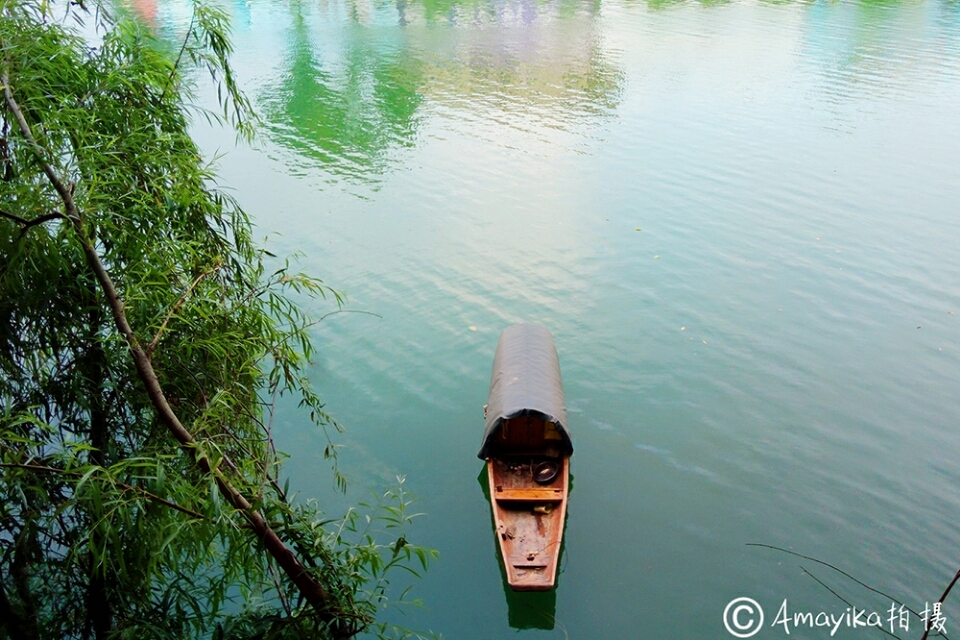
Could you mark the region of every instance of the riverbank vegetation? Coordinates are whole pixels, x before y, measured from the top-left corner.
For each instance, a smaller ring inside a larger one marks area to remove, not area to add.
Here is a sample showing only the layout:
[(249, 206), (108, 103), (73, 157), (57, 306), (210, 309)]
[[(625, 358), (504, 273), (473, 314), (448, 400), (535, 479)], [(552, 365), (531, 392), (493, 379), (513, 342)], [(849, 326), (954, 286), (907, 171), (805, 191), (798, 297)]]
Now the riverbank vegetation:
[(310, 320), (290, 297), (305, 294), (341, 303), (337, 292), (285, 265), (272, 270), (272, 257), (253, 243), (249, 218), (231, 198), (211, 186), (213, 177), (188, 133), (191, 77), (198, 68), (211, 73), (220, 90), (221, 111), (211, 114), (250, 136), (255, 118), (230, 69), (226, 16), (218, 9), (198, 2), (179, 49), (166, 50), (137, 22), (113, 16), (111, 7), (97, 3), (0, 0), (3, 104), (0, 122), (0, 635), (12, 638), (211, 638), (351, 637), (359, 633), (387, 634), (375, 615), (387, 602), (389, 577), (400, 567), (417, 574), (433, 554), (406, 541), (409, 496), (400, 487), (385, 494), (375, 512), (326, 521), (314, 503), (292, 500), (281, 477), (270, 425), (276, 399), (292, 394), (318, 429), (335, 428), (305, 376), (311, 355)]

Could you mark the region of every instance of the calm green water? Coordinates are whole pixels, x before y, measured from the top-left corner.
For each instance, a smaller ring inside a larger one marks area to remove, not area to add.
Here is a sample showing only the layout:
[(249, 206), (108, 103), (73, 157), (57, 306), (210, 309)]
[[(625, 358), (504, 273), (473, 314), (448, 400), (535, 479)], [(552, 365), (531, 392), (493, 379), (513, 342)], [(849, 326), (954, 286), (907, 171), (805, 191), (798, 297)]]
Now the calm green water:
[[(238, 70), (265, 120), (259, 145), (234, 149), (232, 133), (197, 125), (197, 135), (208, 152), (224, 151), (221, 174), (278, 254), (303, 252), (301, 266), (347, 294), (349, 309), (375, 313), (330, 316), (315, 332), (321, 350), (311, 377), (346, 430), (340, 461), (352, 484), (351, 500), (404, 474), (424, 513), (410, 537), (442, 553), (416, 590), (427, 609), (391, 614), (399, 623), (455, 639), (538, 638), (728, 638), (721, 615), (731, 598), (752, 596), (767, 612), (759, 638), (786, 638), (783, 626), (769, 626), (785, 597), (791, 611), (844, 613), (846, 605), (799, 568), (804, 567), (858, 607), (886, 613), (891, 603), (819, 565), (744, 543), (778, 544), (835, 564), (919, 610), (938, 596), (960, 564), (960, 82), (960, 5), (956, 2), (743, 2), (456, 0), (254, 2), (235, 5)], [(565, 550), (556, 598), (514, 599), (504, 590), (477, 458), (493, 352), (500, 329), (521, 320), (550, 327), (559, 349), (576, 452)], [(321, 454), (325, 442), (291, 408), (277, 426), (294, 487), (336, 510), (343, 506)], [(156, 20), (171, 38), (181, 32), (185, 9), (172, 2), (160, 4)], [(960, 633), (960, 594), (945, 604), (946, 631)], [(878, 631), (840, 627), (836, 638), (884, 638)], [(793, 638), (828, 638), (830, 629), (791, 629)], [(914, 616), (900, 638), (921, 636), (921, 621)]]

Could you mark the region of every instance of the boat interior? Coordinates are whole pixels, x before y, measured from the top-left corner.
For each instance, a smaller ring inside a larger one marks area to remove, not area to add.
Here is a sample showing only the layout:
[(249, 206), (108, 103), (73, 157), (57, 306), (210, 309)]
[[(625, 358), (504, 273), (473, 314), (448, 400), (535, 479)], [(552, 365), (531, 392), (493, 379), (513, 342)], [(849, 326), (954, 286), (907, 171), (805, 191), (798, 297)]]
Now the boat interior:
[(509, 583), (515, 590), (545, 590), (553, 587), (562, 538), (568, 488), (569, 460), (559, 445), (562, 437), (553, 423), (533, 414), (505, 420), (494, 440), (488, 465), (491, 496), (494, 502), (494, 518)]
[(541, 414), (531, 413), (531, 414), (505, 419), (491, 442), (491, 457), (531, 457), (559, 459), (561, 455), (563, 438), (556, 424), (543, 418)]

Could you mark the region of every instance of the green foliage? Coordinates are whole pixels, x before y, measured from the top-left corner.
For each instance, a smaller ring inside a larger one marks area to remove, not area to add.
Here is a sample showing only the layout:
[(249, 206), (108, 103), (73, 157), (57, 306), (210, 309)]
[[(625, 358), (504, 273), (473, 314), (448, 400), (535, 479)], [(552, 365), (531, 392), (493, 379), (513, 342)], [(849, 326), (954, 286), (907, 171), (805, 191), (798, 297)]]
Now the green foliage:
[[(198, 3), (181, 49), (170, 54), (135, 22), (110, 18), (102, 6), (52, 5), (44, 0), (0, 0), (0, 62), (9, 94), (0, 119), (0, 633), (10, 638), (232, 638), (345, 637), (363, 630), (382, 636), (391, 630), (374, 619), (386, 601), (387, 576), (400, 567), (417, 576), (433, 554), (406, 542), (409, 496), (402, 489), (384, 494), (362, 514), (352, 509), (340, 522), (323, 521), (316, 503), (292, 503), (279, 481), (279, 457), (271, 442), (271, 418), (277, 397), (292, 393), (318, 428), (336, 427), (304, 376), (312, 351), (308, 319), (291, 299), (291, 293), (342, 300), (321, 282), (289, 268), (267, 269), (265, 252), (253, 243), (249, 219), (233, 200), (211, 186), (213, 177), (187, 132), (189, 89), (182, 67), (206, 67), (221, 88), (221, 112), (205, 116), (225, 119), (249, 136), (254, 118), (229, 69), (225, 15), (218, 8)], [(245, 496), (330, 595), (324, 614), (308, 604), (251, 530), (248, 517), (225, 497), (225, 482)], [(131, 344), (146, 352), (168, 403), (196, 442), (184, 448), (168, 433), (131, 357)], [(83, 248), (89, 242), (120, 294), (116, 308), (95, 276)], [(82, 218), (69, 220), (55, 177), (64, 183)], [(67, 27), (73, 17), (94, 27), (94, 43)], [(115, 317), (119, 304), (135, 335), (121, 336)], [(30, 132), (27, 136), (10, 101), (15, 101)], [(376, 528), (391, 538), (388, 545), (377, 542)], [(208, 461), (212, 474), (198, 466), (198, 456)]]

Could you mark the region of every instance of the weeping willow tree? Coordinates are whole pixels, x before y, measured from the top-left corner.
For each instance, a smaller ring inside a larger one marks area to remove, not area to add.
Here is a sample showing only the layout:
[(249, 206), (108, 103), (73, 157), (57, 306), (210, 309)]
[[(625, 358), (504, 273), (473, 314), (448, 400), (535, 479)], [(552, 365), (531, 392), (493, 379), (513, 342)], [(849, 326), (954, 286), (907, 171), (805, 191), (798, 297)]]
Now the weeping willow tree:
[(293, 394), (319, 429), (331, 424), (303, 375), (313, 349), (307, 334), (308, 321), (289, 296), (307, 294), (341, 301), (319, 281), (284, 269), (266, 269), (264, 252), (251, 240), (250, 221), (236, 203), (210, 186), (213, 180), (187, 130), (190, 69), (207, 68), (221, 88), (223, 118), (249, 134), (252, 114), (229, 69), (225, 14), (198, 2), (181, 48), (166, 51), (134, 22), (110, 17), (103, 6), (29, 0), (0, 0), (0, 82), (3, 94), (0, 127), (0, 638), (131, 638), (350, 637), (361, 632), (384, 634), (388, 628), (375, 620), (391, 569), (422, 570), (432, 552), (405, 543), (407, 495), (401, 490), (385, 493), (386, 507), (372, 518), (389, 537), (379, 544), (353, 510), (337, 522), (324, 521), (314, 506), (290, 502), (282, 484), (270, 433), (271, 406), (278, 395)]

